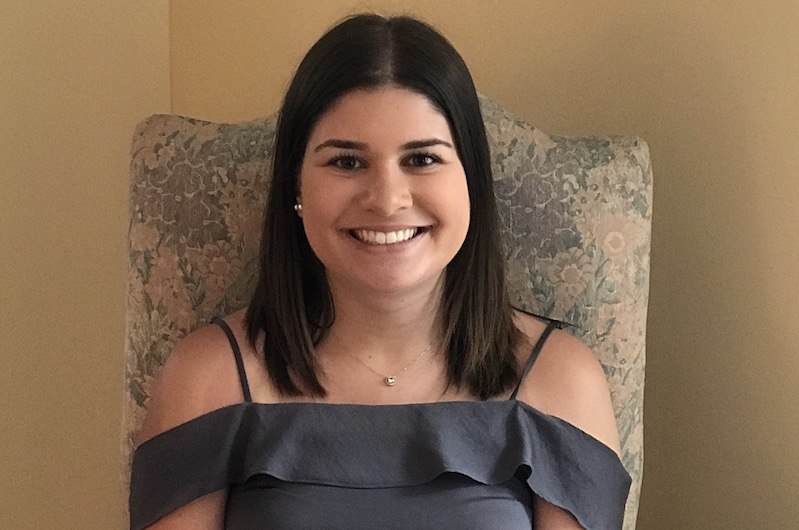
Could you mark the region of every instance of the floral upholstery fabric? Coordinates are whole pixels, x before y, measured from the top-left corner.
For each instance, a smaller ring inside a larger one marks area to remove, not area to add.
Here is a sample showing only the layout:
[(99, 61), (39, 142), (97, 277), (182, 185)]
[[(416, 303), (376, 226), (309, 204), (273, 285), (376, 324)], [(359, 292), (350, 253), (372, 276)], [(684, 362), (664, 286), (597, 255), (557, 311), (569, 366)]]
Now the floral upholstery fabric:
[[(496, 196), (499, 206), (513, 304), (532, 312), (574, 324), (569, 330), (587, 343), (601, 361), (609, 381), (622, 441), (622, 461), (633, 478), (623, 528), (634, 529), (640, 490), (643, 459), (643, 399), (646, 320), (648, 295), (652, 178), (648, 147), (635, 137), (566, 138), (546, 135), (485, 99), (481, 101), (492, 153)], [(124, 480), (128, 479), (133, 433), (140, 428), (151, 383), (177, 341), (212, 318), (246, 306), (256, 277), (259, 235), (277, 118), (239, 124), (218, 124), (171, 115), (155, 115), (137, 126), (132, 147), (125, 381), (126, 404), (123, 421)]]

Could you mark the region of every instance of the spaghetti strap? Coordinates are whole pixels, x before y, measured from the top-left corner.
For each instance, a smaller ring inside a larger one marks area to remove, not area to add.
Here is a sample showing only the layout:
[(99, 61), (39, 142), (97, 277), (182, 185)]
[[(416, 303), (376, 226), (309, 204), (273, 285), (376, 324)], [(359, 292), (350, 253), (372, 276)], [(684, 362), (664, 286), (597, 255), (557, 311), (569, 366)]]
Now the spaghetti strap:
[(229, 341), (234, 355), (245, 402), (252, 403), (252, 399), (246, 373), (244, 366), (240, 348), (236, 339), (229, 325), (222, 319), (218, 317), (213, 317), (212, 322), (217, 325), (223, 330)]
[(526, 363), (518, 383), (510, 397), (509, 400), (515, 400), (520, 389), (522, 383), (530, 371), (546, 341), (554, 328), (558, 327), (559, 322), (554, 320), (550, 320), (547, 326), (534, 346), (530, 356)]

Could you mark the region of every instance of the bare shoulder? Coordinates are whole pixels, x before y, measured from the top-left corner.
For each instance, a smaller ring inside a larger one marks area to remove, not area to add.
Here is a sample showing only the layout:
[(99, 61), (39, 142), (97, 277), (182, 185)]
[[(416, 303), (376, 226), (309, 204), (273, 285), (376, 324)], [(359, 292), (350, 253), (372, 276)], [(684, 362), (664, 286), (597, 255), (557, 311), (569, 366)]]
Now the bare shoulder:
[[(619, 453), (619, 437), (607, 382), (604, 372), (595, 355), (587, 345), (567, 332), (555, 329), (545, 343), (531, 371), (522, 383), (518, 398), (541, 411), (569, 422), (597, 439)], [(526, 361), (532, 347), (544, 331), (546, 325), (536, 318), (518, 313), (515, 320), (527, 343), (520, 351), (520, 362)]]
[[(235, 361), (230, 343), (222, 329), (214, 323), (196, 330), (178, 343), (160, 372), (151, 392), (146, 415), (137, 442), (141, 443), (154, 436), (206, 413), (242, 401), (242, 393)], [(242, 339), (240, 332), (242, 316), (237, 312), (226, 318), (240, 344)]]

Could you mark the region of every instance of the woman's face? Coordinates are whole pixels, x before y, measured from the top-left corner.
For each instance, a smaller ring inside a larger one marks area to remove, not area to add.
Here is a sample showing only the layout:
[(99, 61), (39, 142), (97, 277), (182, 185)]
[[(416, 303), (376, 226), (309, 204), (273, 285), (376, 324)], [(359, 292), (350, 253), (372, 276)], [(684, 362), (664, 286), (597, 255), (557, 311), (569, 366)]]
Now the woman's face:
[(465, 173), (456, 151), (447, 121), (424, 96), (402, 88), (389, 86), (371, 90), (355, 90), (345, 95), (324, 113), (310, 134), (301, 169), (299, 201), (302, 205), (302, 218), (307, 239), (316, 255), (324, 265), (331, 288), (380, 292), (400, 292), (418, 289), (433, 289), (464, 240), (469, 226), (470, 206)]

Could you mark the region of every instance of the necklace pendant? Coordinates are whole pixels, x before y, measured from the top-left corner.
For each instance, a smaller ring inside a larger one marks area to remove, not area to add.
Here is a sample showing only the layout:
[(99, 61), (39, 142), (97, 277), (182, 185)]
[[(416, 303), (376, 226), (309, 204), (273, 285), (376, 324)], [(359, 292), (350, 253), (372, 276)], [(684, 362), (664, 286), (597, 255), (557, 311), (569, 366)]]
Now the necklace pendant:
[(388, 386), (394, 386), (396, 383), (396, 377), (394, 376), (386, 376), (384, 379), (385, 384)]

